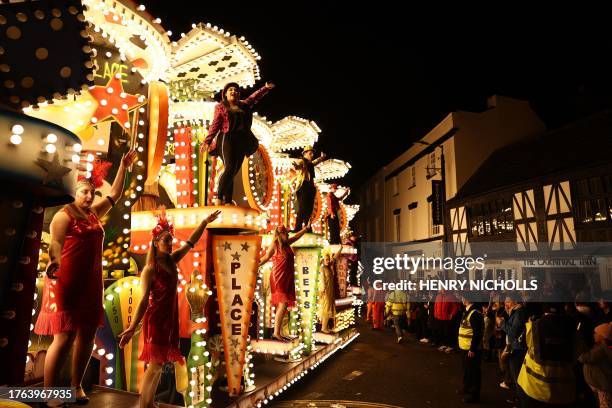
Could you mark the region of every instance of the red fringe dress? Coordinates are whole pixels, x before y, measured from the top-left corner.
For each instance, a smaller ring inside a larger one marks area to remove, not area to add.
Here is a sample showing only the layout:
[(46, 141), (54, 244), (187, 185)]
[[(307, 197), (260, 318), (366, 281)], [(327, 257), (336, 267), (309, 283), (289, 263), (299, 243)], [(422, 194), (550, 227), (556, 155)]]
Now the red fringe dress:
[(281, 247), (276, 243), (276, 249), (272, 258), (272, 271), (270, 276), (271, 304), (276, 307), (279, 303), (286, 303), (288, 308), (295, 306), (296, 295), (295, 294), (295, 276), (294, 253), (292, 249), (288, 244)]
[(83, 327), (104, 327), (103, 296), (102, 255), (104, 236), (104, 230), (98, 218), (94, 213), (90, 213), (86, 219), (77, 219), (65, 207), (63, 211), (70, 217), (70, 223), (67, 230), (61, 253), (61, 265), (56, 274), (57, 279), (50, 279), (45, 275), (41, 310), (34, 329), (35, 333), (42, 335), (52, 335), (63, 332), (74, 331)]
[(177, 292), (178, 276), (176, 272), (171, 272), (156, 262), (155, 274), (152, 280), (147, 309), (143, 318), (142, 331), (144, 346), (139, 360), (156, 363), (161, 365), (168, 362), (185, 360), (179, 349), (178, 299)]

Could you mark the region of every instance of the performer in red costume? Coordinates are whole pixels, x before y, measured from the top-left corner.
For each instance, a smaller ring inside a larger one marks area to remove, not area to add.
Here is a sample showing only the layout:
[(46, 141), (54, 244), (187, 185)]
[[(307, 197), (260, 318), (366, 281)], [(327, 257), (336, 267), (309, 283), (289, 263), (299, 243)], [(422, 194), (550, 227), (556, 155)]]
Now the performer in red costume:
[[(136, 157), (135, 151), (131, 150), (123, 156), (109, 196), (94, 201), (96, 188), (101, 187), (110, 163), (95, 164), (90, 177), (79, 177), (74, 201), (55, 214), (50, 226), (51, 240), (49, 248), (50, 261), (47, 267), (43, 292), (42, 307), (34, 329), (35, 333), (43, 335), (53, 335), (53, 340), (47, 352), (44, 369), (44, 384), (45, 388), (58, 386), (57, 378), (69, 351), (74, 343), (71, 385), (76, 388), (77, 403), (84, 404), (89, 401), (80, 385), (91, 355), (97, 327), (102, 327), (104, 322), (102, 302), (103, 292), (102, 267), (102, 255), (104, 232), (100, 220), (112, 207), (122, 194), (126, 170), (131, 166)], [(48, 405), (55, 405), (51, 400)]]
[(310, 222), (306, 226), (293, 236), (289, 238), (287, 229), (283, 226), (277, 227), (274, 231), (274, 242), (267, 250), (265, 255), (260, 261), (260, 267), (271, 259), (273, 263), (272, 272), (270, 278), (270, 287), (272, 295), (271, 300), (271, 304), (276, 307), (275, 324), (273, 338), (277, 340), (285, 341), (290, 339), (283, 337), (281, 332), (283, 320), (288, 307), (293, 307), (295, 304), (295, 276), (294, 253), (290, 245), (295, 242), (305, 234), (310, 227)]
[(177, 294), (178, 274), (177, 265), (180, 261), (195, 245), (202, 235), (207, 224), (215, 220), (221, 212), (217, 210), (203, 220), (193, 232), (188, 240), (178, 249), (173, 252), (174, 227), (167, 219), (163, 210), (158, 216), (158, 222), (152, 233), (152, 241), (147, 257), (146, 264), (141, 275), (142, 297), (133, 320), (129, 327), (119, 334), (120, 340), (119, 347), (123, 348), (132, 338), (139, 323), (143, 320), (142, 329), (144, 341), (144, 347), (139, 359), (148, 364), (142, 384), (141, 389), (140, 407), (153, 407), (156, 390), (161, 375), (162, 367), (165, 363), (178, 361), (184, 363), (184, 358), (179, 349), (179, 331)]

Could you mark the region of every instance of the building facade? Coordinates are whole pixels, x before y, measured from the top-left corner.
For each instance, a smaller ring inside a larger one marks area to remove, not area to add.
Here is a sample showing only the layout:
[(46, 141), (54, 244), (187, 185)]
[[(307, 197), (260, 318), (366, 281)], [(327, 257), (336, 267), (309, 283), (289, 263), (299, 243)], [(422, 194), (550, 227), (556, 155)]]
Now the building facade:
[[(544, 132), (544, 124), (530, 107), (528, 102), (495, 95), (488, 100), (488, 109), (482, 112), (451, 112), (432, 130), (406, 151), (379, 171), (360, 188), (360, 210), (358, 227), (368, 242), (411, 243), (443, 242), (444, 237), (444, 226), (433, 222), (435, 209), (433, 205), (432, 183), (441, 181), (444, 174), (445, 199), (451, 199), (491, 153), (498, 148)], [(444, 156), (444, 169), (442, 169), (442, 156)]]
[[(612, 254), (607, 245), (612, 241), (612, 136), (612, 113), (603, 113), (582, 120), (532, 140), (521, 142), (498, 150), (491, 155), (446, 205), (446, 230), (454, 255), (472, 255), (484, 248), (504, 247), (505, 253), (514, 252), (512, 261), (499, 256), (488, 263), (486, 273), (489, 278), (524, 279), (530, 276), (553, 278), (563, 276), (570, 285), (585, 285), (593, 276), (597, 278), (587, 284), (594, 291), (612, 288), (612, 265), (608, 261)], [(583, 262), (585, 249), (596, 250), (602, 256), (592, 257), (592, 264)], [(533, 258), (564, 259), (569, 262), (533, 262)]]

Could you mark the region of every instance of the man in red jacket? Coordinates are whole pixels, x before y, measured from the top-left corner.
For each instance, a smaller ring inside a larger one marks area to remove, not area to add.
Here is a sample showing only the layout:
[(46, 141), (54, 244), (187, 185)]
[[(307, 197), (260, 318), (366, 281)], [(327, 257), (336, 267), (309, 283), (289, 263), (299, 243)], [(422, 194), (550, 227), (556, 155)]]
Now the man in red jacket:
[(438, 350), (448, 353), (453, 351), (454, 338), (453, 333), (453, 319), (460, 310), (460, 305), (458, 300), (453, 294), (440, 290), (435, 300), (434, 311), (434, 316), (437, 334), (436, 338), (436, 342), (439, 346)]

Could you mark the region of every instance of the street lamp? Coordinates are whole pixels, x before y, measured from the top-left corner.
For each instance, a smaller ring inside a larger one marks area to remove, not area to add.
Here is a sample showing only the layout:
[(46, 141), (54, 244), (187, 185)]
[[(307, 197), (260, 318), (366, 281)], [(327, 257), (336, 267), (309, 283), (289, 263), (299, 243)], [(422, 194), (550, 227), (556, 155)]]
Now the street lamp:
[[(443, 144), (439, 144), (441, 145), (435, 147), (440, 147), (441, 151), (441, 167), (439, 168), (435, 168), (434, 166), (433, 170), (441, 170), (441, 180), (443, 184), (444, 188), (445, 186), (445, 160)], [(414, 144), (421, 144), (427, 146), (431, 146), (431, 143), (419, 140), (419, 141), (414, 142)]]

